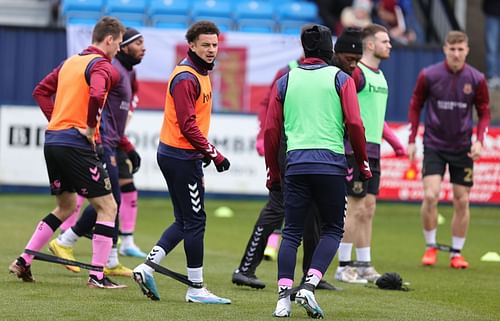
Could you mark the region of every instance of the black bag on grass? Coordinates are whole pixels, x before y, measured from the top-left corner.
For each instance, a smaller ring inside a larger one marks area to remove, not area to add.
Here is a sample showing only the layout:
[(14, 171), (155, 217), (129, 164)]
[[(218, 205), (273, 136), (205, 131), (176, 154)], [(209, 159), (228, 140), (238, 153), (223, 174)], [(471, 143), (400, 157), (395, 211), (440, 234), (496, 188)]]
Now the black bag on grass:
[(378, 287), (378, 288), (388, 290), (397, 290), (408, 291), (408, 290), (407, 286), (403, 283), (403, 280), (399, 274), (395, 272), (388, 272), (386, 273), (385, 273), (377, 279), (375, 283)]

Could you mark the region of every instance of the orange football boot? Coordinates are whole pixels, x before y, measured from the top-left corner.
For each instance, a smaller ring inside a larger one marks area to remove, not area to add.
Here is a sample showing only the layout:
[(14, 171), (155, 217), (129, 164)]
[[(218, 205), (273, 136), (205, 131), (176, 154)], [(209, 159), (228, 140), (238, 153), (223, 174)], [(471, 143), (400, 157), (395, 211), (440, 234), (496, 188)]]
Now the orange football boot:
[(421, 261), (423, 266), (431, 266), (435, 265), (437, 261), (437, 257), (438, 249), (434, 247), (430, 247), (428, 248), (427, 248), (423, 256)]
[(450, 260), (450, 267), (457, 269), (464, 269), (468, 268), (469, 264), (464, 258), (464, 257), (460, 255), (455, 255), (457, 256), (453, 256)]

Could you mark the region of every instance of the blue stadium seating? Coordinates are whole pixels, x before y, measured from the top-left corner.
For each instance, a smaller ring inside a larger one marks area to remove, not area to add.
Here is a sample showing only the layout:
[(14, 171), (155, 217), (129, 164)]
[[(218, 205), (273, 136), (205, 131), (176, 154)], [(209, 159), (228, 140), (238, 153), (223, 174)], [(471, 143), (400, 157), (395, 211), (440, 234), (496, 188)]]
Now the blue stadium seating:
[(107, 4), (105, 8), (105, 12), (107, 15), (114, 16), (120, 19), (125, 26), (129, 27), (137, 27), (144, 26), (146, 22), (147, 18), (145, 11), (146, 7), (146, 0), (107, 0)]
[(67, 16), (66, 23), (68, 24), (72, 24), (87, 25), (94, 26), (97, 22), (99, 20), (100, 16), (97, 16), (93, 18), (89, 16), (82, 17), (76, 16), (69, 16), (68, 18)]
[(236, 5), (234, 16), (238, 31), (251, 32), (261, 32), (266, 33), (273, 32), (275, 28), (274, 13), (274, 6), (269, 2), (249, 0), (251, 1), (242, 1)]
[(293, 20), (313, 22), (313, 21), (317, 20), (318, 15), (318, 11), (317, 7), (314, 3), (302, 1), (292, 1), (279, 5), (277, 9), (277, 18), (280, 20)]
[(290, 2), (284, 3), (278, 6), (276, 18), (279, 22), (281, 26), (281, 32), (289, 34), (299, 34), (301, 26), (307, 23), (316, 22), (318, 21), (318, 11), (317, 7), (314, 3), (302, 1), (292, 1)]
[(209, 20), (217, 24), (217, 25), (221, 31), (228, 31), (233, 29), (232, 8), (233, 7), (231, 2), (226, 0), (198, 0), (192, 3), (192, 7), (191, 16), (194, 21), (205, 20)]
[(211, 16), (196, 16), (198, 17), (194, 17), (193, 22), (194, 22), (202, 20), (207, 20), (212, 22), (216, 24), (218, 28), (221, 32), (227, 32), (233, 30), (233, 20), (230, 18), (226, 18)]
[(146, 25), (161, 28), (187, 29), (193, 21), (208, 20), (215, 22), (221, 31), (236, 30), (246, 32), (255, 32), (266, 33), (278, 31), (290, 34), (298, 34), (305, 23), (318, 21), (317, 5), (313, 2), (304, 0), (63, 0), (61, 6), (63, 15), (67, 23), (75, 23), (94, 24), (103, 15), (117, 16), (126, 26), (138, 27)]
[(67, 23), (82, 24), (89, 24), (93, 25), (102, 16), (102, 12), (104, 4), (104, 0), (63, 0), (61, 7), (61, 11), (62, 15)]
[(164, 28), (183, 29), (187, 28), (190, 22), (190, 18), (189, 18), (191, 7), (191, 1), (183, 0), (152, 0), (150, 3), (147, 11), (149, 15), (153, 27)]

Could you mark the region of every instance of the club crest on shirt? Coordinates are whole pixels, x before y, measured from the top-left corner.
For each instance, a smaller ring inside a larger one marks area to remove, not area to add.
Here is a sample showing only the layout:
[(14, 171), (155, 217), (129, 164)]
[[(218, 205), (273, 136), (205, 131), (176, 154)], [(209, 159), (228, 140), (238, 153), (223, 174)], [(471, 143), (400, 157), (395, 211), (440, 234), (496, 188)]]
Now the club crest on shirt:
[(359, 181), (355, 181), (353, 185), (353, 188), (352, 189), (354, 193), (359, 194), (363, 192), (363, 182)]
[(472, 93), (472, 85), (469, 83), (465, 83), (467, 84), (464, 84), (463, 90), (464, 94), (468, 95)]

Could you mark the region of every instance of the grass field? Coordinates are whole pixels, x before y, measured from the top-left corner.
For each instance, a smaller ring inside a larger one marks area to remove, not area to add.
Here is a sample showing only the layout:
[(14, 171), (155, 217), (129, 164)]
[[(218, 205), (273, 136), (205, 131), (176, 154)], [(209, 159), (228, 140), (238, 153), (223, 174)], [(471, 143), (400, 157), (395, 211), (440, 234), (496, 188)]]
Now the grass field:
[[(206, 200), (208, 221), (205, 239), (205, 282), (214, 293), (233, 299), (233, 304), (226, 306), (209, 306), (184, 303), (185, 286), (162, 275), (155, 275), (162, 301), (154, 302), (146, 299), (132, 280), (119, 278), (130, 287), (123, 290), (99, 290), (86, 288), (87, 273), (74, 274), (55, 264), (36, 261), (32, 268), (36, 283), (24, 283), (7, 272), (8, 265), (23, 249), (37, 222), (53, 208), (53, 199), (44, 195), (0, 195), (1, 230), (0, 237), (0, 265), (5, 273), (0, 273), (0, 320), (121, 320), (271, 320), (276, 300), (276, 262), (263, 262), (257, 271), (258, 276), (268, 285), (264, 290), (253, 290), (231, 285), (231, 274), (238, 264), (256, 218), (265, 201), (234, 201)], [(387, 291), (363, 286), (333, 283), (344, 288), (341, 292), (318, 291), (316, 296), (325, 313), (325, 319), (334, 320), (500, 320), (500, 263), (481, 262), (480, 257), (488, 251), (500, 252), (500, 208), (477, 207), (472, 209), (472, 220), (464, 254), (470, 263), (470, 269), (457, 271), (448, 267), (448, 255), (440, 253), (438, 265), (432, 269), (419, 266), (423, 245), (418, 206), (410, 204), (379, 204), (374, 224), (373, 261), (379, 272), (398, 271), (413, 290), (409, 292)], [(139, 204), (139, 218), (135, 240), (147, 252), (173, 217), (169, 199), (143, 198)], [(176, 271), (185, 273), (184, 249), (180, 246), (161, 263)], [(439, 228), (438, 241), (449, 244), (452, 207), (442, 206), (440, 210), (447, 222)], [(91, 242), (82, 238), (75, 249), (78, 260), (90, 262)], [(234, 218), (218, 218), (213, 215), (214, 209), (223, 205), (231, 207), (235, 213)], [(308, 319), (305, 310), (293, 305), (292, 319)], [(132, 258), (121, 258), (122, 262), (133, 268), (141, 260)], [(333, 282), (334, 262), (327, 273), (327, 279)], [(302, 276), (297, 271), (297, 280)]]

